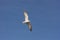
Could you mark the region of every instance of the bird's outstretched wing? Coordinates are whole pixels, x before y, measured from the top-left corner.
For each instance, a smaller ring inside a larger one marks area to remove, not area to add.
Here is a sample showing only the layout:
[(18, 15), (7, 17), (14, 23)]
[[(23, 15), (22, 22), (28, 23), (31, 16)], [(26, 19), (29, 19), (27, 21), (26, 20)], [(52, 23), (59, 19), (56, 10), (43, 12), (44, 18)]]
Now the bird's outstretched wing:
[(28, 15), (27, 11), (24, 11), (25, 20), (28, 20)]
[(32, 26), (30, 22), (27, 23), (27, 24), (30, 31), (32, 31)]

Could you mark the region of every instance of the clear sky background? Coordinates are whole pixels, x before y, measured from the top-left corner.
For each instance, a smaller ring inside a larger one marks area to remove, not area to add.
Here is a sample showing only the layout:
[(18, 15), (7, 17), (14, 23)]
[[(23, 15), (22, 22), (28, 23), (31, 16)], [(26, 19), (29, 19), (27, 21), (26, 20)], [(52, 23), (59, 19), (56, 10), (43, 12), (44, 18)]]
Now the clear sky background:
[[(60, 1), (58, 0), (0, 0), (0, 40), (60, 40)], [(30, 13), (27, 14), (29, 14), (29, 18), (31, 21), (32, 26), (33, 28), (32, 32), (30, 32), (27, 26), (27, 25), (22, 24), (22, 22), (24, 19), (24, 15), (23, 14), (24, 10), (26, 10)]]

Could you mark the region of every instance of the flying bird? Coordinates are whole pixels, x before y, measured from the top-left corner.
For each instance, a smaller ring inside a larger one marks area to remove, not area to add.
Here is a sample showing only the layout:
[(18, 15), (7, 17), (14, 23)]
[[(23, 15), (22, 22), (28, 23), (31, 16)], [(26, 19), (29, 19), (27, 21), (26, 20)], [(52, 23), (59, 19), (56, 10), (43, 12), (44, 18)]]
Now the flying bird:
[(24, 14), (25, 20), (21, 23), (26, 24), (27, 24), (30, 31), (32, 31), (32, 26), (28, 17), (28, 12), (26, 11), (24, 11)]

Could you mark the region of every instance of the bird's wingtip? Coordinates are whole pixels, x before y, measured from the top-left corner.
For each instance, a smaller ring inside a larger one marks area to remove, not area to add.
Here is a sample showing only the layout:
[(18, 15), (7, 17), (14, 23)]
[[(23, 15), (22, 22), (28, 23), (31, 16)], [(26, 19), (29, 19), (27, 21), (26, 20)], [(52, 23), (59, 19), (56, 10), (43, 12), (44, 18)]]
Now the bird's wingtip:
[(30, 32), (32, 32), (32, 29), (30, 29)]

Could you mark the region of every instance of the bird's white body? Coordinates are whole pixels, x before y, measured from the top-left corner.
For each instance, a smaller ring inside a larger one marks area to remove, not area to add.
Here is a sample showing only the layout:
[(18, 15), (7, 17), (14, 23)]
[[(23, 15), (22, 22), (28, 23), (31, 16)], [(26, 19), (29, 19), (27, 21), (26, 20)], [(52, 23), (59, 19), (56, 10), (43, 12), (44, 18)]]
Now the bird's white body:
[(31, 30), (29, 31), (32, 31), (32, 27), (29, 19), (28, 20), (28, 15), (26, 11), (24, 11), (25, 20), (21, 23), (27, 24), (29, 29)]
[(24, 23), (30, 22), (30, 20), (26, 20), (22, 22), (22, 23), (26, 24)]

